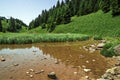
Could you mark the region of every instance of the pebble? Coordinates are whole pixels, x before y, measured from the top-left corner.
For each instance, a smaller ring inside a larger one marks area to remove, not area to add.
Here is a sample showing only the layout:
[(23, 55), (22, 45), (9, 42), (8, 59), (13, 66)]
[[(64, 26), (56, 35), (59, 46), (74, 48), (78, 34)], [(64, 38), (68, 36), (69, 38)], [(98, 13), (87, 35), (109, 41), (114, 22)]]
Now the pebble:
[(93, 48), (97, 46), (93, 45), (90, 45), (90, 47), (94, 47)]
[(84, 65), (82, 65), (82, 68), (86, 68), (86, 66)]
[(77, 75), (77, 72), (74, 72), (74, 75)]
[(59, 64), (59, 61), (55, 61), (55, 64)]
[(86, 61), (86, 63), (89, 63), (89, 61)]
[(33, 78), (33, 75), (30, 75), (30, 78)]
[(92, 70), (90, 69), (83, 69), (85, 73), (86, 72), (90, 72)]
[(94, 59), (91, 61), (95, 62), (97, 60)]
[(26, 74), (30, 74), (30, 72), (26, 72)]
[(89, 79), (89, 76), (85, 76), (86, 79)]

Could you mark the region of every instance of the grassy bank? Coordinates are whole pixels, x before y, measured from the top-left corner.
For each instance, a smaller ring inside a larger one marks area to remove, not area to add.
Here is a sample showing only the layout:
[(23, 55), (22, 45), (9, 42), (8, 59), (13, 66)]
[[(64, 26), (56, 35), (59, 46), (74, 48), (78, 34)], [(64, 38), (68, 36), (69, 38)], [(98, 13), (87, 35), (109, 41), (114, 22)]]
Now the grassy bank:
[(35, 34), (22, 33), (18, 34), (20, 33), (1, 33), (0, 36), (0, 44), (25, 44), (30, 43), (45, 42), (58, 42), (73, 41), (80, 41), (89, 39), (89, 36), (80, 34), (43, 34), (33, 33)]
[(59, 33), (67, 33), (69, 32), (74, 33), (78, 33), (90, 35), (94, 36), (97, 35), (103, 36), (107, 37), (106, 36), (114, 37), (118, 36), (116, 37), (120, 37), (120, 16), (114, 17), (112, 17), (111, 12), (107, 13), (106, 14), (101, 11), (96, 12), (98, 13), (94, 13), (87, 15), (79, 17), (72, 17), (72, 22), (68, 24), (58, 25), (54, 31), (52, 32)]

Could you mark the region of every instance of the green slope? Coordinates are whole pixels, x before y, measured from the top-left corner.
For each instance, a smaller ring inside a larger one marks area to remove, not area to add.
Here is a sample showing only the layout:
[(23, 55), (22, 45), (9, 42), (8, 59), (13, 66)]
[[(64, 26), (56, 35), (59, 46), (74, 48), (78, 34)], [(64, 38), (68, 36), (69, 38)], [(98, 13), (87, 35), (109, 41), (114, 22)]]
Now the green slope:
[(98, 11), (98, 12), (83, 16), (78, 17), (74, 16), (76, 17), (72, 17), (72, 19), (71, 23), (67, 24), (58, 25), (53, 32), (56, 33), (78, 33), (90, 35), (95, 36), (95, 35), (106, 36), (112, 37), (116, 36), (120, 36), (120, 16), (114, 17), (112, 17), (111, 12), (105, 14), (101, 11)]

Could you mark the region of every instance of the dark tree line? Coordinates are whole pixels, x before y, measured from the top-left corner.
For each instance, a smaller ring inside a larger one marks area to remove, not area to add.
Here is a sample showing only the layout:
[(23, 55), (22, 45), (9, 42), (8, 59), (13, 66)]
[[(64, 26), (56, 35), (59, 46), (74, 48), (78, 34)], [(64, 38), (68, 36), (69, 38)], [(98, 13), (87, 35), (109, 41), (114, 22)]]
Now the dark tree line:
[(76, 15), (78, 16), (87, 15), (87, 14), (95, 12), (101, 9), (104, 13), (106, 13), (110, 11), (112, 11), (112, 15), (115, 16), (120, 15), (120, 0), (65, 0), (61, 2), (58, 0), (56, 5), (55, 5), (47, 11), (48, 10), (43, 10), (42, 12), (35, 20), (31, 21), (31, 23), (29, 25), (29, 29), (30, 29), (40, 26), (43, 28), (41, 29), (48, 28), (46, 29), (50, 32), (54, 30), (56, 26), (57, 25), (62, 24), (66, 24), (70, 22), (71, 21), (71, 17)]
[[(22, 28), (22, 26), (27, 27), (27, 25), (20, 20), (19, 19), (15, 19), (12, 17), (9, 18), (11, 19), (7, 19), (4, 17), (0, 17), (0, 32), (8, 32), (6, 31), (11, 32), (19, 32)], [(4, 24), (2, 24), (3, 21)]]

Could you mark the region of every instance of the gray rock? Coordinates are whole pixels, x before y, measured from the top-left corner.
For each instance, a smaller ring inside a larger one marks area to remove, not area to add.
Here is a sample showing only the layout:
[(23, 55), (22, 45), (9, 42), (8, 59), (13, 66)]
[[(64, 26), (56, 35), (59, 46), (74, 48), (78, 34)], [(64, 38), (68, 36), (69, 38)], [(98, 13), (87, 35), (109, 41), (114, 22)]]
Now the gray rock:
[(56, 74), (55, 72), (50, 72), (48, 75), (49, 78), (53, 79), (57, 79)]

